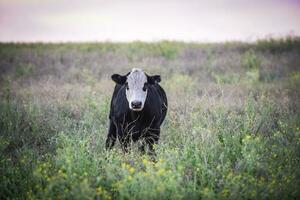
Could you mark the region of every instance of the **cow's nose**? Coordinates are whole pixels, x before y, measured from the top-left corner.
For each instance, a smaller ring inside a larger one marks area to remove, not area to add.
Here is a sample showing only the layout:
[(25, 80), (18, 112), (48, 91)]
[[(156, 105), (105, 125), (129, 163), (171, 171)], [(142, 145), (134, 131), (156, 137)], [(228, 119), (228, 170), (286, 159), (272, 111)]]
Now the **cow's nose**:
[(131, 103), (132, 107), (132, 108), (137, 109), (141, 108), (142, 104), (142, 102), (138, 101), (134, 101)]

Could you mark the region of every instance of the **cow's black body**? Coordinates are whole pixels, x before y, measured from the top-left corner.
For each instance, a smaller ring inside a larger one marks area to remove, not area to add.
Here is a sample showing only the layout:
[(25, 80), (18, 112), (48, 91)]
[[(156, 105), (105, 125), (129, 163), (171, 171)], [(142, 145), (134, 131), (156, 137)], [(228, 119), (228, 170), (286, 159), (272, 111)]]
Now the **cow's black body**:
[[(149, 150), (153, 152), (153, 144), (157, 143), (159, 139), (160, 131), (160, 126), (164, 120), (167, 112), (167, 99), (166, 95), (164, 91), (158, 83), (152, 84), (154, 85), (149, 85), (146, 99), (144, 107), (141, 111), (134, 111), (129, 109), (128, 102), (126, 98), (125, 90), (126, 90), (125, 86), (120, 84), (116, 84), (113, 94), (111, 102), (109, 118), (109, 130), (107, 139), (106, 144), (106, 148), (109, 149), (113, 147), (117, 138), (118, 138), (124, 150), (127, 151), (129, 145), (131, 141), (135, 142), (140, 139), (143, 139), (143, 142), (149, 145)], [(144, 144), (142, 149), (144, 150)]]

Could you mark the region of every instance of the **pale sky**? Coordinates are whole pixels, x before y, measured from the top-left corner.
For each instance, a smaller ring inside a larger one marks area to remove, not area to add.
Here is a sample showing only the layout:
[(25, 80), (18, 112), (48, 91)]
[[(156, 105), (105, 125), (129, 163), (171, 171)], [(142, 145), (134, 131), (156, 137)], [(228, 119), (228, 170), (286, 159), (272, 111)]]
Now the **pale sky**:
[(0, 41), (23, 41), (30, 42), (34, 41), (53, 42), (82, 41), (127, 41), (140, 40), (145, 41), (172, 40), (206, 42), (215, 42), (236, 40), (249, 41), (272, 36), (281, 37), (290, 34), (300, 36), (300, 0), (177, 0), (0, 0)]

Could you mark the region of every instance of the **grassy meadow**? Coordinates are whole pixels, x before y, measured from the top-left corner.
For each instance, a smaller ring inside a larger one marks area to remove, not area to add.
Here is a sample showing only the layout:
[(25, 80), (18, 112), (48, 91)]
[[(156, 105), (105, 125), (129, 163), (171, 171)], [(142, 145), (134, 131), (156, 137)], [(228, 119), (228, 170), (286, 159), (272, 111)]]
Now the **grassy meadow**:
[[(82, 43), (44, 44), (0, 43), (0, 199), (208, 199), (300, 199), (300, 38), (291, 38), (263, 40), (251, 44), (235, 42), (204, 44), (163, 41), (155, 43), (134, 42), (130, 43)], [(119, 144), (110, 152), (105, 151), (105, 140), (107, 135), (109, 106), (114, 84), (110, 77), (114, 73), (126, 74), (133, 67), (142, 68), (150, 74), (160, 74), (162, 78), (161, 84), (167, 93), (169, 104), (168, 114), (162, 126), (160, 141), (156, 147), (157, 157), (155, 162), (138, 151), (138, 144), (133, 144), (132, 151), (126, 154), (122, 152)]]

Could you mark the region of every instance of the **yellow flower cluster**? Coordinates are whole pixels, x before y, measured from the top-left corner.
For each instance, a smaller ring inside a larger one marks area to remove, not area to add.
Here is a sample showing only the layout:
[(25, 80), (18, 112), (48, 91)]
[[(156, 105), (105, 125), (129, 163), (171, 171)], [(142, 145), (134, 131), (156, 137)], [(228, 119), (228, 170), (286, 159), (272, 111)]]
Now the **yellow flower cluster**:
[(156, 174), (158, 175), (156, 176), (160, 176), (164, 174), (165, 174), (166, 170), (163, 168), (162, 168), (158, 170)]
[(142, 162), (145, 166), (149, 165), (150, 162), (145, 158), (144, 159), (143, 157)]
[(126, 170), (132, 174), (136, 171), (135, 168), (128, 164), (124, 163), (122, 163), (122, 168)]
[(107, 200), (111, 200), (112, 198), (105, 189), (100, 186), (96, 188), (96, 195), (99, 196), (103, 197), (103, 199)]

